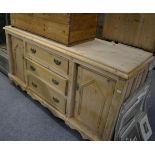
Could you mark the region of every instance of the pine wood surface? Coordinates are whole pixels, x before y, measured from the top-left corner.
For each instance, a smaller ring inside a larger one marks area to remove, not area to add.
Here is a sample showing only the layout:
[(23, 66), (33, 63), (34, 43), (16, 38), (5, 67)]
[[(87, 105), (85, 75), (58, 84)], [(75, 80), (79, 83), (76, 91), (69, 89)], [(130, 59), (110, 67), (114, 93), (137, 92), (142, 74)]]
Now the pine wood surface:
[(154, 30), (155, 24), (155, 15), (154, 13), (148, 14), (150, 13), (135, 13), (130, 14), (124, 13), (126, 14), (122, 14), (116, 13), (118, 14), (105, 14), (103, 23), (103, 31), (102, 36), (105, 40), (106, 39), (123, 43), (140, 48), (144, 49), (153, 53), (155, 52), (155, 28)]
[[(114, 132), (114, 128), (117, 120), (120, 108), (123, 102), (141, 86), (142, 86), (147, 77), (149, 65), (153, 59), (152, 54), (144, 51), (122, 45), (99, 40), (98, 39), (72, 47), (67, 47), (58, 43), (18, 29), (8, 26), (5, 27), (7, 42), (7, 48), (9, 55), (9, 78), (13, 81), (29, 94), (33, 98), (38, 101), (44, 106), (50, 109), (54, 115), (64, 120), (66, 124), (70, 126), (70, 127), (79, 131), (83, 137), (92, 140), (111, 140)], [(119, 57), (126, 60), (126, 65), (121, 66), (125, 61), (120, 59)], [(129, 55), (129, 53), (133, 54), (135, 57)], [(106, 62), (107, 58), (110, 62)], [(126, 50), (128, 52), (122, 52)], [(54, 79), (54, 84), (52, 80), (52, 79)]]
[[(86, 62), (99, 67), (100, 68), (102, 67), (104, 70), (112, 72), (112, 73), (124, 78), (129, 78), (130, 74), (138, 73), (137, 72), (141, 66), (153, 60), (152, 54), (143, 50), (127, 46), (121, 44), (117, 44), (97, 39), (71, 47), (66, 47), (62, 45), (47, 39), (32, 34), (25, 31), (19, 30), (19, 29), (8, 26), (4, 28), (9, 31), (25, 38), (26, 39), (30, 39), (31, 41), (35, 41), (38, 43), (44, 44), (44, 46), (48, 47), (64, 54), (82, 60), (84, 59)], [(44, 51), (44, 55), (46, 54)]]
[(96, 32), (97, 14), (81, 14), (83, 13), (77, 14), (62, 14), (64, 13), (56, 14), (53, 13), (49, 14), (45, 13), (47, 14), (40, 13), (40, 14), (35, 13), (32, 13), (28, 14), (11, 14), (11, 25), (24, 30), (43, 36), (54, 40), (64, 44), (68, 46), (72, 44), (76, 44), (76, 43), (95, 38)]

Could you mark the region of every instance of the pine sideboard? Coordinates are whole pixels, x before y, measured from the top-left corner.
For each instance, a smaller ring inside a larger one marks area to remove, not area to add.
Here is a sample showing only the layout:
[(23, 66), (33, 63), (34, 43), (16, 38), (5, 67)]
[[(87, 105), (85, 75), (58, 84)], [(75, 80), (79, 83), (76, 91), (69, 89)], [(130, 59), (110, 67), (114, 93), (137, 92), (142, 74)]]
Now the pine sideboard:
[(63, 119), (68, 126), (79, 131), (84, 138), (92, 140), (111, 140), (113, 135), (114, 129), (121, 105), (127, 98), (133, 94), (135, 90), (142, 86), (148, 74), (149, 65), (153, 59), (152, 54), (138, 49), (120, 44), (116, 44), (109, 42), (97, 39), (70, 47), (65, 46), (48, 39), (33, 34), (7, 25), (4, 29), (6, 33), (7, 48), (9, 55), (9, 78), (18, 85), (34, 99), (39, 101), (42, 105), (46, 107), (57, 117)]

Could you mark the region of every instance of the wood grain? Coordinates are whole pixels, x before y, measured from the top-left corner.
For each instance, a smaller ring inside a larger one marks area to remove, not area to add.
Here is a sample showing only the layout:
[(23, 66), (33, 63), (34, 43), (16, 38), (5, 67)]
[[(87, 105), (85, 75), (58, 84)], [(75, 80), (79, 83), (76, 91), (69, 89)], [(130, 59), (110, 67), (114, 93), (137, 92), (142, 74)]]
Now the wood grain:
[(151, 52), (155, 52), (155, 28), (154, 30), (155, 24), (155, 14), (151, 13), (153, 14), (137, 13), (138, 14), (133, 13), (135, 14), (106, 14), (104, 19), (103, 28), (103, 38), (110, 40), (116, 41), (130, 45), (141, 48), (147, 50)]
[(74, 117), (88, 128), (96, 133), (96, 135), (101, 136), (101, 135), (103, 131), (107, 116), (108, 112), (108, 108), (104, 108), (110, 105), (112, 98), (115, 86), (115, 81), (109, 78), (109, 79), (105, 77), (98, 75), (88, 70), (81, 67), (79, 67), (78, 70), (78, 75), (77, 80), (78, 86), (76, 94), (76, 98), (75, 115)]
[(14, 73), (18, 78), (24, 82), (25, 81), (24, 70), (24, 46), (23, 41), (17, 38), (13, 37), (11, 38), (12, 44), (13, 59), (14, 61)]
[(45, 14), (39, 13), (41, 14), (30, 13), (32, 14), (11, 14), (11, 25), (16, 27), (48, 38), (59, 42), (64, 44), (68, 46), (72, 44), (76, 44), (83, 41), (88, 40), (95, 38), (96, 32), (96, 27), (97, 21), (96, 23), (97, 15), (95, 14), (81, 14), (83, 13), (77, 14), (62, 14), (64, 13), (56, 14)]
[(41, 98), (51, 105), (52, 106), (56, 108), (56, 109), (64, 114), (65, 114), (66, 108), (66, 99), (58, 93), (53, 90), (39, 78), (32, 74), (28, 72), (28, 85), (29, 89), (30, 89), (34, 92)]
[(42, 64), (42, 62), (49, 68), (55, 68), (57, 70), (66, 74), (68, 74), (68, 60), (63, 58), (63, 57), (58, 56), (54, 55), (51, 53), (50, 53), (42, 48), (39, 47), (31, 44), (27, 44), (26, 47), (26, 52), (28, 56), (29, 57), (36, 61), (40, 63), (41, 62)]
[(29, 59), (25, 62), (27, 62), (26, 65), (26, 70), (34, 74), (39, 77), (50, 85), (51, 85), (51, 87), (57, 91), (63, 94), (64, 96), (67, 95), (67, 80), (64, 78), (51, 71), (50, 71), (44, 67), (43, 67), (40, 65), (36, 63)]
[(6, 27), (5, 27), (11, 34), (16, 35), (19, 37), (27, 39), (34, 44), (36, 44), (40, 46), (44, 46), (44, 48), (48, 49), (48, 52), (51, 53), (55, 52), (63, 57), (67, 57), (70, 59), (74, 58), (75, 59), (86, 63), (90, 65), (100, 69), (104, 71), (106, 71), (123, 78), (128, 79), (134, 75), (138, 72), (149, 63), (153, 60), (152, 54), (140, 49), (135, 48), (120, 44), (117, 44), (97, 39), (71, 47), (67, 47), (52, 41), (27, 32), (19, 29), (8, 26)]
[[(10, 72), (9, 77), (14, 83), (18, 85), (32, 97), (50, 110), (53, 114), (62, 119), (72, 128), (78, 130), (82, 136), (84, 138), (92, 140), (111, 140), (114, 132), (114, 129), (122, 103), (144, 84), (148, 74), (149, 65), (153, 59), (152, 54), (147, 52), (120, 44), (110, 43), (106, 41), (102, 41), (97, 39), (72, 47), (68, 47), (30, 33), (8, 26), (5, 27), (9, 57)], [(53, 78), (55, 83), (51, 83)]]

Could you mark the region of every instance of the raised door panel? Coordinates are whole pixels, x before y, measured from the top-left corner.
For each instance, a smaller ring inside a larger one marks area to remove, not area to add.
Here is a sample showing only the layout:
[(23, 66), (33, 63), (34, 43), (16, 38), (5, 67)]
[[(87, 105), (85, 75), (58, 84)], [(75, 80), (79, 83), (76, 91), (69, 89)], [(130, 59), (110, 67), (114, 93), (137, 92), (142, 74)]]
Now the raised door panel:
[(105, 125), (108, 113), (112, 99), (115, 86), (115, 81), (107, 77), (102, 76), (81, 67), (79, 67), (78, 70), (78, 77), (77, 81), (78, 83), (78, 87), (76, 93), (76, 99), (75, 114), (75, 118), (81, 123), (88, 129), (91, 130), (101, 136), (102, 133)]
[(14, 73), (16, 77), (20, 79), (20, 80), (24, 82), (25, 81), (24, 72), (24, 46), (23, 41), (17, 38), (14, 37), (10, 38), (12, 39), (12, 50), (13, 54), (14, 66)]

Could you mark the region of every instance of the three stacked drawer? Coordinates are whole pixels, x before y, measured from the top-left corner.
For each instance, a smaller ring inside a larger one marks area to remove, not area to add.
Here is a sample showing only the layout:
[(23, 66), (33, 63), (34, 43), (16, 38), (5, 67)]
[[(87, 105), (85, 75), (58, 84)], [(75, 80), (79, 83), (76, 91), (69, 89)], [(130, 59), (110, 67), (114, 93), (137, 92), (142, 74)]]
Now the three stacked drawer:
[(52, 54), (51, 54), (47, 51), (36, 46), (31, 44), (27, 44), (26, 47), (26, 67), (28, 79), (28, 84), (29, 88), (33, 91), (39, 96), (44, 99), (58, 110), (64, 114), (65, 114), (66, 106), (66, 102), (67, 90), (68, 80), (67, 80), (69, 63), (68, 60), (56, 55)]

